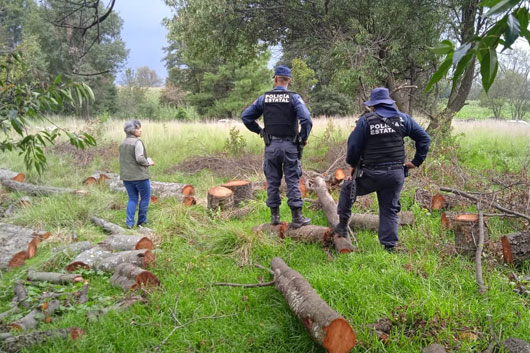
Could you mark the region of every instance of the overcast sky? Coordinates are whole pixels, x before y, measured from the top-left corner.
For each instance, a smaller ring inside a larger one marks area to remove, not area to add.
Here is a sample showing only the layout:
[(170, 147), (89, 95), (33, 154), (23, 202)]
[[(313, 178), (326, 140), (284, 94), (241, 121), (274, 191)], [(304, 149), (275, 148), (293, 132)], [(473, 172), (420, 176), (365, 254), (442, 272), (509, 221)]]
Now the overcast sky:
[[(168, 46), (166, 37), (167, 31), (165, 27), (162, 23), (163, 17), (171, 17), (171, 13), (170, 8), (166, 6), (163, 0), (117, 0), (114, 9), (124, 21), (121, 35), (126, 47), (130, 50), (126, 67), (131, 68), (135, 70), (142, 66), (148, 66), (152, 69), (156, 70), (158, 74), (164, 81), (167, 76), (167, 71), (162, 60), (165, 54), (162, 48)], [(117, 82), (119, 82), (122, 73), (118, 73)]]

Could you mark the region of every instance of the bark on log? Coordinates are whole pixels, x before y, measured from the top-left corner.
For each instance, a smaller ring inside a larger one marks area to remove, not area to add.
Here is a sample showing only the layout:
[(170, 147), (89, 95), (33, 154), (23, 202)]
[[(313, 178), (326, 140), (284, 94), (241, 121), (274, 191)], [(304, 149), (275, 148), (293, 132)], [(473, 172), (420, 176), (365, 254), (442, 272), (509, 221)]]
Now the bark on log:
[(326, 303), (320, 297), (303, 276), (296, 271), (288, 267), (281, 258), (277, 257), (272, 260), (272, 268), (276, 287), (282, 294), (286, 300), (291, 310), (302, 322), (313, 339), (331, 353), (347, 353), (356, 345), (356, 336), (354, 331), (346, 320)]
[(214, 209), (220, 208), (221, 210), (225, 210), (233, 207), (234, 203), (234, 198), (232, 190), (221, 186), (216, 186), (208, 190), (207, 201), (207, 205), (208, 209)]
[(10, 170), (4, 169), (0, 169), (0, 180), (12, 180), (20, 182), (24, 182), (26, 176), (22, 173), (16, 172)]
[(242, 208), (236, 208), (225, 211), (222, 214), (223, 218), (228, 219), (236, 219), (245, 217), (250, 213), (255, 210), (255, 206), (251, 204), (247, 205)]
[(60, 250), (68, 255), (76, 255), (80, 253), (90, 249), (94, 246), (88, 241), (84, 241), (82, 242), (78, 242), (70, 244), (64, 247), (58, 249), (58, 253)]
[(132, 264), (126, 263), (119, 264), (110, 280), (110, 284), (121, 287), (123, 291), (128, 292), (126, 291), (137, 289), (143, 286), (156, 286), (160, 285), (160, 280), (152, 273)]
[(126, 297), (115, 304), (111, 306), (105, 308), (89, 311), (86, 315), (87, 320), (92, 321), (96, 321), (106, 314), (111, 311), (124, 311), (132, 305), (138, 302), (143, 303), (147, 303), (146, 299), (138, 295)]
[(260, 232), (279, 236), (281, 238), (283, 238), (285, 229), (289, 226), (287, 222), (283, 222), (278, 225), (272, 225), (269, 223), (262, 224), (258, 226), (252, 227), (252, 231), (256, 233)]
[(11, 328), (19, 330), (24, 331), (36, 328), (39, 322), (49, 319), (54, 312), (59, 308), (60, 304), (59, 300), (53, 300), (43, 304), (39, 307), (33, 310), (22, 318), (8, 325)]
[(284, 229), (280, 229), (280, 237), (288, 237), (304, 243), (319, 243), (326, 246), (332, 242), (333, 238), (333, 234), (331, 228), (315, 225), (309, 225), (294, 229), (288, 226)]
[(506, 340), (499, 345), (504, 348), (504, 352), (509, 353), (530, 353), (530, 343), (521, 339), (511, 337)]
[(221, 186), (229, 189), (233, 191), (234, 204), (235, 208), (239, 206), (241, 202), (252, 199), (253, 198), (252, 191), (252, 185), (250, 181), (246, 180), (234, 180), (221, 185)]
[(86, 191), (51, 186), (30, 184), (31, 183), (24, 183), (12, 180), (0, 180), (2, 185), (13, 191), (22, 192), (32, 195), (37, 196), (43, 196), (63, 194), (68, 193), (81, 195), (86, 194)]
[(521, 232), (517, 232), (506, 235), (501, 238), (503, 253), (504, 262), (510, 264), (514, 263), (519, 264), (524, 261), (530, 259), (530, 231), (525, 231)]
[(323, 178), (318, 176), (319, 177), (315, 177), (314, 182), (313, 188), (319, 199), (328, 221), (329, 226), (332, 227), (339, 223), (339, 218), (337, 212), (337, 205), (331, 196), (328, 191), (327, 186)]
[(24, 265), (26, 259), (34, 257), (37, 251), (37, 247), (40, 243), (42, 238), (46, 238), (49, 233), (39, 232), (32, 229), (22, 227), (11, 224), (4, 223), (0, 223), (0, 270), (5, 269), (18, 267)]
[[(480, 228), (479, 215), (477, 214), (463, 214), (455, 217), (453, 221), (453, 229), (455, 237), (455, 248), (458, 253), (471, 256), (475, 255), (479, 239)], [(484, 230), (484, 242), (487, 242), (489, 238), (489, 234), (486, 227)]]
[(15, 295), (13, 299), (11, 304), (12, 306), (16, 306), (20, 304), (22, 304), (23, 307), (28, 308), (30, 303), (26, 302), (27, 296), (27, 291), (22, 280), (16, 280), (14, 283), (14, 291)]
[(94, 268), (98, 270), (109, 272), (113, 272), (116, 270), (117, 266), (123, 263), (129, 263), (135, 265), (139, 267), (146, 268), (154, 265), (155, 260), (155, 256), (150, 250), (146, 249), (140, 249), (142, 250), (125, 251), (119, 252), (112, 255), (104, 259), (100, 262), (95, 264)]
[(340, 254), (345, 254), (350, 253), (355, 251), (355, 247), (354, 247), (350, 238), (339, 237), (338, 235), (334, 234), (333, 237), (333, 242), (336, 252)]
[(152, 240), (147, 237), (139, 235), (112, 234), (97, 245), (106, 250), (112, 251), (116, 251), (137, 250), (144, 249), (153, 250), (153, 244)]
[(89, 269), (99, 262), (101, 262), (104, 258), (109, 257), (113, 255), (112, 251), (107, 250), (99, 246), (96, 246), (79, 254), (70, 264), (66, 266), (66, 270), (70, 272), (75, 270), (79, 268)]
[(59, 284), (67, 284), (81, 282), (83, 281), (83, 276), (76, 274), (69, 274), (50, 272), (39, 272), (29, 271), (27, 276), (27, 280), (30, 281), (42, 282), (47, 282)]
[(125, 229), (113, 223), (97, 217), (93, 216), (91, 218), (92, 222), (102, 228), (106, 231), (112, 234), (124, 234), (126, 233)]
[[(355, 229), (366, 229), (377, 230), (379, 226), (379, 216), (374, 214), (353, 214), (350, 219), (349, 226)], [(414, 216), (413, 212), (409, 211), (404, 211), (398, 213), (399, 218), (398, 223), (400, 226), (405, 225), (410, 225), (414, 224)]]
[(2, 349), (7, 353), (15, 353), (25, 349), (30, 349), (33, 347), (41, 345), (49, 340), (58, 338), (75, 340), (86, 332), (81, 329), (76, 327), (44, 331), (27, 333), (22, 335), (14, 336), (8, 338), (4, 341)]
[[(150, 181), (151, 191), (152, 194), (162, 198), (169, 197), (173, 197), (184, 202), (187, 206), (191, 202), (196, 200), (192, 197), (195, 193), (194, 187), (190, 184)], [(118, 174), (111, 173), (106, 173), (107, 179), (105, 179), (105, 184), (109, 185), (109, 189), (113, 192), (127, 192)]]
[(119, 179), (119, 175), (118, 174), (110, 173), (102, 171), (96, 171), (90, 176), (84, 179), (83, 184), (88, 185), (94, 185), (96, 184), (105, 185), (107, 180), (111, 179), (116, 176), (118, 180)]
[(79, 293), (79, 297), (78, 302), (79, 304), (83, 304), (87, 302), (88, 302), (88, 288), (89, 286), (88, 281), (86, 281), (82, 289)]

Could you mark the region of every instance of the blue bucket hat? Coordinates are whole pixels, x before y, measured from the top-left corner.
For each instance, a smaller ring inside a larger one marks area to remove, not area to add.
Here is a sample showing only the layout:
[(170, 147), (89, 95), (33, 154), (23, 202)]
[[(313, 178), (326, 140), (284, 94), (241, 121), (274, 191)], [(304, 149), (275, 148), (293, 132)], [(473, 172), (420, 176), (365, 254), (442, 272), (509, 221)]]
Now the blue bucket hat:
[(380, 104), (393, 104), (396, 102), (390, 98), (389, 92), (387, 88), (383, 87), (377, 87), (372, 90), (370, 95), (370, 99), (363, 103), (367, 106), (374, 106)]
[(278, 76), (291, 77), (291, 69), (288, 67), (284, 65), (279, 65), (275, 70), (274, 76)]

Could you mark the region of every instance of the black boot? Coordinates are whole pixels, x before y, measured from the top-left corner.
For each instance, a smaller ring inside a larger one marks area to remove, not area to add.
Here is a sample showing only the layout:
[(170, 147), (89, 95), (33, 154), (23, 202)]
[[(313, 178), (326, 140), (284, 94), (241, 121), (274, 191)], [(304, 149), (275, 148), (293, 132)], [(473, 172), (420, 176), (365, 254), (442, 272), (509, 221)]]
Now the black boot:
[(272, 207), (270, 208), (271, 212), (271, 225), (276, 225), (280, 224), (280, 212), (279, 207)]
[(304, 217), (302, 213), (302, 208), (298, 208), (292, 207), (291, 210), (292, 214), (292, 218), (291, 227), (296, 229), (306, 225), (309, 225), (312, 219)]
[(339, 222), (333, 229), (334, 233), (335, 233), (340, 237), (348, 238), (348, 222), (349, 220), (345, 218), (341, 218)]

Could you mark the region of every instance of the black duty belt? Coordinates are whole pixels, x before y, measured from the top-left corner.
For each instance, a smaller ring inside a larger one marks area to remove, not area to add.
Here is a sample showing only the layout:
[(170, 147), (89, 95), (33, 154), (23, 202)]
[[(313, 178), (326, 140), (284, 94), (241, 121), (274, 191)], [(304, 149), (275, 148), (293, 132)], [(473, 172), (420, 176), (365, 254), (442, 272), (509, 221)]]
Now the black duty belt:
[(283, 137), (279, 136), (271, 136), (270, 139), (273, 140), (280, 140), (291, 141), (295, 138), (294, 137), (286, 136)]
[(362, 167), (366, 169), (377, 170), (392, 170), (399, 169), (403, 168), (403, 164), (390, 164), (386, 165), (366, 165)]

